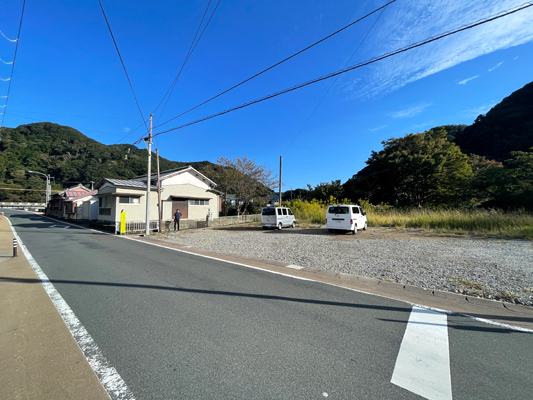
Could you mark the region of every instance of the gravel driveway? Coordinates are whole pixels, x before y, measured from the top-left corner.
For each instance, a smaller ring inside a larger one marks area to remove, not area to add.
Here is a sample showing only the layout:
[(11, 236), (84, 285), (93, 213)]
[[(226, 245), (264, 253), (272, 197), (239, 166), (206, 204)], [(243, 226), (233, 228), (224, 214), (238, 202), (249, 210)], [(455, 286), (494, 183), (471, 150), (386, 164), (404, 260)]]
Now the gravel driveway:
[(489, 239), (436, 237), (413, 232), (401, 232), (386, 228), (370, 228), (366, 231), (359, 231), (357, 235), (330, 234), (324, 229), (286, 229), (279, 231), (264, 231), (259, 227), (236, 227), (236, 228), (192, 230), (169, 233), (161, 236), (163, 240), (187, 246), (191, 248), (224, 254), (231, 254), (278, 261), (301, 266), (346, 273), (432, 289), (455, 292), (533, 306), (533, 243), (528, 241)]

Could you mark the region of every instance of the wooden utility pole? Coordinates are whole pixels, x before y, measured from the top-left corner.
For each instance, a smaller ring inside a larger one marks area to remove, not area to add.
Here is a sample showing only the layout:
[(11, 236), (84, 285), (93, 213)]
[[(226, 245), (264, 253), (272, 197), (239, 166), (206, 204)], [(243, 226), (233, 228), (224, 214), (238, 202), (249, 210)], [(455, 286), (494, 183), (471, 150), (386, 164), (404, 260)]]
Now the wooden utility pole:
[(146, 214), (145, 218), (146, 222), (145, 230), (145, 234), (147, 237), (150, 233), (149, 225), (150, 223), (150, 197), (151, 175), (151, 156), (152, 134), (152, 123), (153, 113), (150, 116), (150, 127), (148, 139), (147, 138), (148, 144), (148, 168), (147, 181), (146, 204)]
[(279, 182), (279, 206), (281, 206), (282, 198), (282, 156), (280, 156), (280, 165)]
[(159, 227), (158, 231), (161, 232), (162, 230), (162, 220), (161, 199), (161, 192), (160, 175), (159, 158), (159, 154), (158, 149), (156, 149), (157, 165), (157, 183), (158, 203), (158, 215)]

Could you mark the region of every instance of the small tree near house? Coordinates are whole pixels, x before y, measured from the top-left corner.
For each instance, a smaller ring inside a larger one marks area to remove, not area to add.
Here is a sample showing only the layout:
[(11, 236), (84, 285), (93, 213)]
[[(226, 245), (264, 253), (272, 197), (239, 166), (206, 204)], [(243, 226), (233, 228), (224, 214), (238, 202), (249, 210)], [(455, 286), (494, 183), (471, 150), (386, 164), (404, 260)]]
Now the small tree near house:
[(261, 197), (271, 193), (271, 188), (277, 185), (277, 177), (273, 175), (273, 171), (268, 169), (265, 165), (258, 165), (255, 160), (246, 157), (242, 158), (229, 159), (221, 156), (217, 161), (217, 165), (204, 172), (217, 183), (217, 188), (224, 193), (224, 204), (228, 193), (235, 194), (236, 204), (238, 215), (245, 211), (251, 203)]

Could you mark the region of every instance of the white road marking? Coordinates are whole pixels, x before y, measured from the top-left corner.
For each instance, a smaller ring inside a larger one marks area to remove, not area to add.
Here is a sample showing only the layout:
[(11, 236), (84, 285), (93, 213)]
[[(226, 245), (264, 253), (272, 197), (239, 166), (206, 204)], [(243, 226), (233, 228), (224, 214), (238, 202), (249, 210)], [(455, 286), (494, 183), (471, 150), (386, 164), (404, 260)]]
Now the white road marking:
[(290, 268), (300, 270), (304, 268), (304, 267), (291, 264), (286, 266), (288, 268)]
[(446, 314), (413, 306), (396, 362), (391, 382), (396, 385), (430, 400), (451, 400), (452, 396), (447, 319)]
[(59, 293), (30, 253), (27, 249), (10, 222), (9, 218), (6, 218), (19, 245), (36, 274), (41, 281), (43, 286), (86, 358), (98, 378), (112, 400), (134, 400), (134, 396), (116, 370), (106, 359), (93, 339), (84, 327)]

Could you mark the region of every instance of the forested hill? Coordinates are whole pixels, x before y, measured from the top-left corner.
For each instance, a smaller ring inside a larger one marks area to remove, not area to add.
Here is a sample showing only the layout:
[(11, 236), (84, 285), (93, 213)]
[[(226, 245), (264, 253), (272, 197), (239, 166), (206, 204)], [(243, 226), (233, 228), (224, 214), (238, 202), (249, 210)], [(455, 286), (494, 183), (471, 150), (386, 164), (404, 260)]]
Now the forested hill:
[[(142, 150), (134, 146), (125, 144), (115, 145), (105, 145), (89, 138), (77, 130), (69, 127), (46, 122), (24, 125), (14, 128), (2, 128), (0, 135), (0, 180), (3, 187), (13, 185), (27, 188), (29, 183), (35, 181), (23, 171), (32, 170), (50, 174), (56, 181), (66, 187), (79, 183), (87, 184), (92, 181), (97, 183), (103, 178), (129, 179), (139, 175), (146, 174), (147, 166), (147, 150)], [(160, 157), (160, 170), (166, 170), (191, 165), (200, 170), (211, 163), (207, 161), (186, 163), (171, 161)], [(15, 197), (20, 197), (23, 193), (8, 195), (8, 191), (0, 191), (0, 196), (3, 201)], [(152, 171), (156, 171), (156, 158), (152, 157)]]
[(456, 135), (454, 141), (461, 149), (464, 154), (475, 154), (500, 161), (504, 161), (511, 158), (510, 151), (528, 151), (533, 145), (533, 81), (504, 99), (489, 111), (485, 116), (480, 115), (473, 124), (467, 127)]

